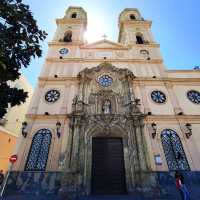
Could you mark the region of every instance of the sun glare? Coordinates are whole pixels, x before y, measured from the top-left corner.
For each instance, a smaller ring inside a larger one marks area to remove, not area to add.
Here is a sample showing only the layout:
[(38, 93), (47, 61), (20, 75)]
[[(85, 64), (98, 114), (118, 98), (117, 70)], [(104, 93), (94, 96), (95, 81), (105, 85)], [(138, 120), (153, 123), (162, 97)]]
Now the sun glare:
[(97, 18), (98, 17), (93, 17), (93, 19), (88, 21), (87, 31), (85, 33), (84, 37), (87, 42), (90, 43), (97, 41), (104, 39), (103, 38), (102, 36), (105, 34), (106, 34), (105, 31), (105, 27), (103, 26), (104, 24), (102, 20)]

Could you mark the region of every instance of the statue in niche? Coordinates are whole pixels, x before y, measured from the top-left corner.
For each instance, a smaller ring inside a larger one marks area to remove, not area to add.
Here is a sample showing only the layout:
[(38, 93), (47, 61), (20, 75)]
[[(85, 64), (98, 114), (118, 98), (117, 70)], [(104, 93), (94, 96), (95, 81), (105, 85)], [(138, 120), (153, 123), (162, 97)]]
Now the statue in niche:
[(111, 104), (110, 100), (105, 100), (102, 107), (102, 110), (104, 114), (111, 114)]

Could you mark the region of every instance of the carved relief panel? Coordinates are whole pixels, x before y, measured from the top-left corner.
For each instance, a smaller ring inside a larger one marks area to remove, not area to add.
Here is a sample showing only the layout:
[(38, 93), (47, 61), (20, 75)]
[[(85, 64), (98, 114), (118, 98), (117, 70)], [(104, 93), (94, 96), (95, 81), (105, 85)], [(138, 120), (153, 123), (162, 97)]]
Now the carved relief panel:
[(79, 96), (76, 97), (79, 102), (82, 102), (84, 111), (89, 114), (97, 114), (106, 113), (121, 114), (126, 112), (128, 104), (132, 101), (134, 101), (134, 95), (131, 88), (130, 90), (131, 81), (135, 76), (127, 69), (119, 69), (115, 67), (108, 63), (105, 62), (97, 67), (90, 69), (86, 69), (79, 73), (80, 81), (80, 85)]
[(72, 113), (69, 115), (70, 119), (70, 124), (68, 149), (66, 153), (66, 169), (76, 172), (82, 179), (84, 189), (89, 195), (91, 187), (92, 145), (92, 139), (95, 137), (120, 137), (123, 142), (126, 176), (126, 182), (128, 190), (131, 191), (133, 186), (141, 184), (141, 177), (137, 175), (139, 171), (144, 171), (148, 170), (147, 155), (143, 133), (143, 119), (145, 115), (141, 113), (138, 107), (138, 99), (135, 99), (132, 87), (132, 80), (135, 76), (127, 69), (119, 69), (106, 62), (104, 62), (98, 66), (90, 69), (85, 69), (79, 73), (80, 84), (79, 87), (79, 91), (73, 101), (72, 108)]

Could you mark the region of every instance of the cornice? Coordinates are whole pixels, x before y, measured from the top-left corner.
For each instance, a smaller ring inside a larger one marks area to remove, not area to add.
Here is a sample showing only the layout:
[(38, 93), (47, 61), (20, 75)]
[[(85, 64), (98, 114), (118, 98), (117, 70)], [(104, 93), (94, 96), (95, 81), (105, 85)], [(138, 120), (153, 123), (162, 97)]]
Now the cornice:
[(42, 80), (42, 82), (49, 81), (53, 81), (54, 83), (54, 81), (58, 82), (59, 80), (59, 82), (64, 81), (77, 81), (78, 82), (79, 81), (77, 77), (56, 77), (58, 78), (50, 77), (40, 77), (37, 79), (41, 82)]
[(129, 45), (129, 47), (144, 47), (142, 48), (147, 47), (158, 47), (159, 49), (160, 46), (161, 45), (153, 42), (150, 42), (146, 44), (138, 44), (134, 43)]
[(168, 86), (170, 83), (171, 87), (172, 87), (180, 85), (183, 86), (200, 86), (200, 83), (199, 78), (145, 78), (135, 77), (137, 78), (133, 79), (133, 83), (136, 87), (136, 85), (140, 86), (141, 84), (141, 83), (147, 86)]
[(54, 119), (52, 120), (57, 119), (64, 119), (68, 118), (66, 114), (51, 114), (47, 115), (41, 114), (26, 114), (26, 119), (30, 119), (34, 120), (38, 119), (36, 120), (48, 120), (46, 119), (50, 120), (48, 119)]
[(80, 41), (76, 41), (67, 43), (66, 42), (50, 41), (52, 42), (48, 42), (49, 47), (52, 46), (61, 46), (59, 47), (68, 46), (79, 46), (81, 50), (82, 49), (102, 49), (109, 50), (107, 49), (116, 50), (128, 50), (133, 47), (144, 47), (142, 48), (149, 47), (158, 47), (159, 49), (160, 45), (160, 44), (155, 43), (151, 42), (147, 44), (135, 44), (137, 43), (130, 44), (127, 46), (121, 46), (120, 48), (120, 44), (118, 47), (96, 47), (88, 46), (91, 44), (88, 44), (88, 45)]
[(146, 117), (145, 120), (146, 123), (155, 122), (157, 122), (166, 123), (167, 121), (176, 123), (185, 122), (194, 124), (195, 123), (199, 124), (200, 122), (200, 115), (150, 115)]
[(120, 26), (125, 26), (123, 25), (129, 26), (140, 27), (151, 28), (152, 22), (153, 21), (145, 20), (124, 20), (126, 21), (122, 21), (118, 22), (120, 23)]
[(76, 41), (65, 43), (67, 42), (63, 42), (53, 41), (52, 42), (48, 42), (48, 46), (50, 47), (51, 46), (61, 46), (59, 47), (68, 46), (80, 46), (84, 45), (84, 43), (80, 41)]
[(164, 72), (171, 73), (199, 73), (200, 75), (200, 70), (167, 70)]
[[(93, 59), (83, 58), (61, 58), (63, 59), (58, 58), (54, 58), (50, 57), (52, 58), (46, 58), (46, 61), (49, 62), (65, 62), (63, 63), (68, 62), (104, 62), (105, 60), (103, 58), (95, 59), (91, 58)], [(153, 59), (149, 60), (139, 59), (125, 59), (127, 58), (121, 59), (111, 59), (107, 58), (106, 61), (115, 63), (117, 62), (134, 63), (150, 63), (159, 64), (163, 63), (163, 60), (161, 59)]]
[(155, 78), (149, 77), (137, 77), (132, 81), (137, 81), (135, 82), (139, 81), (148, 82), (148, 81), (153, 82), (167, 82), (165, 83), (170, 82), (182, 82), (188, 84), (188, 79), (189, 81), (190, 82), (199, 82), (200, 85), (200, 83), (199, 78), (177, 78), (163, 77), (165, 78), (159, 77)]
[(91, 49), (104, 50), (106, 51), (111, 50), (129, 50), (129, 48), (127, 47), (81, 47), (80, 45), (80, 49), (88, 49), (86, 50)]
[[(171, 122), (177, 123), (181, 122), (185, 122), (194, 124), (196, 123), (200, 123), (200, 115), (148, 115), (150, 116), (146, 116), (144, 120), (146, 123), (157, 122), (159, 122), (164, 123), (168, 121)], [(48, 120), (61, 119), (65, 119), (69, 118), (69, 114), (52, 114), (48, 115), (40, 114), (26, 114), (26, 119), (41, 120)]]
[[(86, 44), (80, 47), (82, 49), (117, 49), (128, 50), (128, 47), (124, 46), (123, 44), (114, 42), (106, 39), (102, 39), (104, 40), (97, 41), (92, 43)], [(112, 48), (111, 46), (109, 47), (99, 47), (97, 46), (102, 44), (105, 44), (112, 45)]]
[(85, 19), (75, 19), (77, 20), (73, 19), (59, 18), (60, 19), (56, 19), (56, 23), (57, 25), (62, 24), (69, 24), (67, 25), (72, 24), (84, 24), (86, 27), (87, 23), (87, 20)]
[[(200, 83), (199, 78), (155, 78), (147, 77), (149, 78), (143, 77), (135, 77), (132, 82), (133, 82), (134, 85), (141, 85), (142, 82), (145, 85), (164, 85), (170, 83), (172, 86), (173, 88), (173, 85), (200, 85)], [(37, 79), (41, 82), (49, 81), (58, 82), (67, 81), (71, 81), (75, 82), (76, 80), (78, 83), (79, 79), (76, 77), (71, 77), (64, 76), (66, 77), (56, 77), (58, 78), (50, 77), (40, 77)]]

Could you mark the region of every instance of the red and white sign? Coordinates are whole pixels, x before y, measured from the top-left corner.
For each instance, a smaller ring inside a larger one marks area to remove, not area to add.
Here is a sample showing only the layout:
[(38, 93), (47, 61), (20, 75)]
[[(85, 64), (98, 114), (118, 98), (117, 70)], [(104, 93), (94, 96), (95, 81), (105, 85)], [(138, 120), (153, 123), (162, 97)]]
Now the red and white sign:
[(15, 154), (16, 155), (12, 155), (9, 159), (9, 160), (13, 165), (17, 160), (17, 155)]

